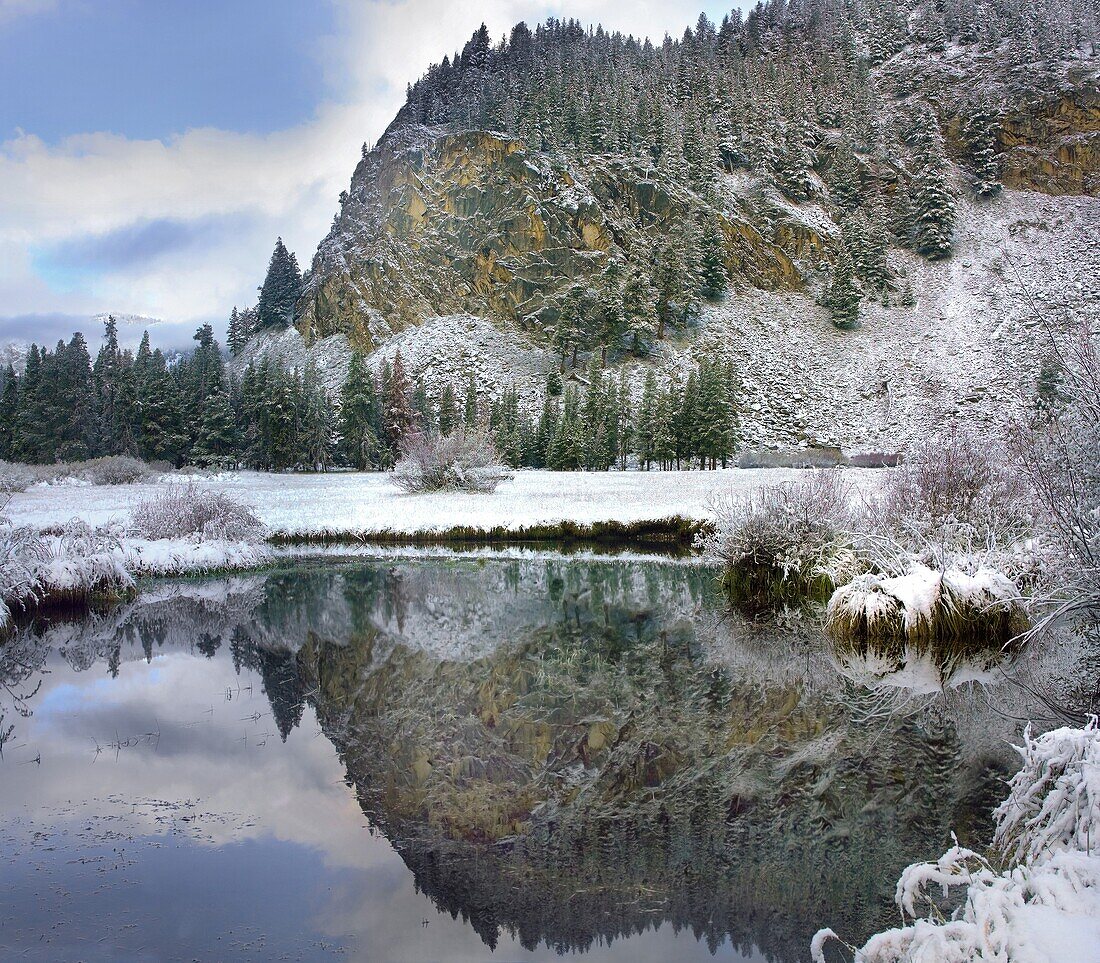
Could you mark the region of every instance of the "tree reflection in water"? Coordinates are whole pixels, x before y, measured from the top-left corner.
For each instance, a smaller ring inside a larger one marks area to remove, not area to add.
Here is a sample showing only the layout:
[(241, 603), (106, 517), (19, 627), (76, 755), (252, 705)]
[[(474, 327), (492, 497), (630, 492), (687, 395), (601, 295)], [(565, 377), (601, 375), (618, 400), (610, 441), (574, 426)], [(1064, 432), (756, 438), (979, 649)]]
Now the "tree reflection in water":
[(79, 626), (41, 624), (25, 633), (23, 646), (59, 647), (74, 666), (117, 665), (122, 640), (139, 640), (147, 658), (169, 643), (257, 671), (284, 741), (309, 703), (340, 756), (363, 811), (389, 836), (423, 891), (441, 908), (466, 920), (491, 948), (504, 928), (529, 948), (582, 949), (669, 921), (715, 947), (727, 938), (746, 953), (755, 946), (771, 960), (803, 960), (810, 937), (823, 920), (857, 939), (894, 923), (893, 883), (906, 863), (943, 851), (953, 829), (963, 843), (980, 847), (989, 836), (988, 814), (1012, 761), (1005, 746), (1014, 729), (950, 679), (973, 670), (972, 662), (929, 663), (945, 691), (883, 708), (880, 682), (898, 668), (861, 675), (827, 643), (813, 615), (753, 622), (725, 613), (713, 570), (689, 564), (534, 557), (511, 559), (401, 559), (294, 568), (262, 575), (161, 586), (128, 605)]

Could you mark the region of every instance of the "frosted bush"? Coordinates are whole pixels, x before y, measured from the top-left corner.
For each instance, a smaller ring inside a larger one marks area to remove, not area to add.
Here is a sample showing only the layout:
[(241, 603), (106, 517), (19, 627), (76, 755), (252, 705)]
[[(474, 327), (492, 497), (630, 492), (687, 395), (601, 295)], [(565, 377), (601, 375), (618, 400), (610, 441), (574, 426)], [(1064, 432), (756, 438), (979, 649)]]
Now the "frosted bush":
[(850, 572), (855, 562), (846, 533), (851, 523), (850, 488), (839, 471), (814, 472), (806, 481), (782, 483), (712, 503), (713, 530), (699, 541), (699, 545), (711, 560), (725, 564), (729, 570), (765, 570), (782, 580), (805, 583), (823, 578), (831, 582)]
[(1018, 468), (1037, 498), (1045, 524), (1053, 534), (1057, 550), (1046, 601), (1054, 603), (1051, 619), (1080, 618), (1095, 632), (1100, 618), (1100, 458), (1097, 454), (1100, 449), (1100, 333), (1085, 320), (1069, 320), (1069, 336), (1062, 336), (1048, 329), (1056, 346), (1057, 390), (1030, 422), (1017, 424), (1013, 436)]
[(55, 602), (77, 602), (97, 594), (118, 594), (132, 588), (134, 583), (122, 556), (120, 540), (112, 531), (94, 528), (83, 521), (74, 519), (62, 526), (57, 534), (44, 537), (44, 552), (38, 561), (35, 573), (43, 597)]
[(1031, 530), (1032, 508), (1030, 494), (1004, 452), (993, 439), (959, 427), (953, 428), (924, 440), (909, 450), (900, 466), (886, 474), (877, 499), (868, 502), (862, 527), (892, 539), (900, 548), (922, 554), (925, 561), (943, 565), (945, 556), (957, 552), (1006, 550)]
[[(855, 963), (976, 963), (980, 961), (1043, 963), (1096, 960), (1100, 926), (1100, 857), (1095, 849), (1100, 825), (1100, 732), (1094, 718), (1085, 728), (1060, 728), (1033, 739), (1027, 730), (1020, 752), (1024, 765), (1010, 783), (1010, 795), (996, 811), (995, 847), (1007, 865), (998, 869), (993, 859), (956, 844), (935, 862), (909, 865), (898, 881), (895, 897), (904, 925), (872, 936), (861, 948), (850, 947)], [(815, 963), (824, 963), (824, 945), (839, 938), (831, 929), (822, 929), (813, 938), (810, 954)], [(951, 889), (962, 890), (962, 903), (946, 918), (939, 907)]]
[(136, 535), (150, 539), (167, 539), (197, 536), (205, 539), (231, 541), (255, 541), (262, 537), (265, 527), (251, 509), (241, 504), (222, 492), (205, 490), (189, 485), (170, 485), (165, 490), (140, 504), (133, 512), (131, 524)]
[(159, 472), (140, 459), (124, 455), (118, 455), (93, 459), (73, 466), (73, 474), (95, 485), (111, 485), (130, 484), (149, 479)]
[(22, 606), (37, 600), (41, 587), (38, 574), (40, 565), (47, 557), (47, 547), (41, 536), (27, 528), (13, 526), (9, 519), (0, 514), (0, 634), (10, 625), (11, 606)]
[(496, 449), (491, 440), (479, 433), (458, 430), (449, 435), (431, 437), (417, 433), (409, 434), (401, 443), (399, 460), (392, 473), (393, 482), (406, 493), (418, 493), (436, 491), (462, 491), (488, 493), (494, 492), (499, 483), (512, 477), (512, 472), (503, 465)]
[(29, 466), (17, 463), (13, 463), (0, 460), (0, 497), (24, 491), (39, 480), (38, 473)]

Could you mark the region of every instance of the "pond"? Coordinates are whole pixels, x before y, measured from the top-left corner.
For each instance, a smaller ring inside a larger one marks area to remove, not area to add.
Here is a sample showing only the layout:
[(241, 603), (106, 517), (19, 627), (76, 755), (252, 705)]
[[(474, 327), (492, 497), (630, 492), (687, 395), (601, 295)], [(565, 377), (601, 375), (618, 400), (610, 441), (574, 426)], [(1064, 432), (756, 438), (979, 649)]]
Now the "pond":
[[(940, 854), (954, 830), (965, 845), (988, 842), (991, 808), (1002, 794), (1026, 687), (1005, 681), (1022, 669), (996, 654), (966, 660), (834, 651), (811, 613), (752, 619), (727, 613), (713, 570), (689, 561), (568, 557), (528, 552), (485, 557), (392, 555), (341, 562), (301, 562), (264, 573), (146, 585), (137, 599), (80, 622), (42, 621), (25, 628), (0, 651), (4, 743), (0, 774), (0, 957), (37, 960), (210, 959), (518, 960), (575, 955), (594, 960), (806, 960), (811, 934), (825, 924), (856, 941), (898, 920), (892, 899), (898, 873), (908, 862)], [(1028, 688), (1076, 677), (1065, 647), (1028, 665)]]

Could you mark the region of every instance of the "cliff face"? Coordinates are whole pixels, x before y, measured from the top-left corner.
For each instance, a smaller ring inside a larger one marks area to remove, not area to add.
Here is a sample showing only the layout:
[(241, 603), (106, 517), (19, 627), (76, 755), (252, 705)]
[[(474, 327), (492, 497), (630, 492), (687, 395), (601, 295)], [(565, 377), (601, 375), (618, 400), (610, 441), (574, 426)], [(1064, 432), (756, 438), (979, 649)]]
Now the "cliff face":
[[(648, 236), (659, 235), (669, 226), (711, 208), (689, 189), (627, 158), (592, 157), (581, 167), (526, 149), (519, 140), (486, 131), (450, 132), (415, 126), (388, 136), (361, 160), (331, 233), (319, 247), (300, 309), (299, 329), (308, 340), (345, 332), (359, 349), (373, 350), (393, 334), (432, 315), (468, 313), (523, 324), (546, 309), (569, 283), (599, 273), (612, 255), (628, 261)], [(820, 239), (789, 232), (770, 238), (745, 205), (717, 212), (727, 270), (735, 282), (765, 289), (800, 289), (804, 281), (781, 242), (791, 249), (820, 247)]]
[(1094, 77), (1081, 77), (1077, 86), (1037, 101), (1022, 104), (1005, 116), (998, 137), (1004, 148), (1004, 182), (1008, 187), (1051, 194), (1097, 196), (1100, 192), (1100, 91)]

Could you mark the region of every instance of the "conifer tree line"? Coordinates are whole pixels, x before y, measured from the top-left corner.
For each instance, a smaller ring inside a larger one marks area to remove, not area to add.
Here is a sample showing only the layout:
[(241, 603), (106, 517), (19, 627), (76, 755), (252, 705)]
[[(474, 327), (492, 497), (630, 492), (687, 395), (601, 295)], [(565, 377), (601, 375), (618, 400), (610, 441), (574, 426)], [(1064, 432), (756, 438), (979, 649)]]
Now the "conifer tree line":
[(402, 439), (413, 432), (442, 437), (460, 429), (488, 434), (509, 466), (565, 470), (712, 468), (727, 465), (738, 444), (734, 372), (724, 363), (703, 361), (682, 376), (661, 383), (651, 369), (640, 394), (632, 391), (625, 370), (613, 375), (594, 353), (583, 375), (565, 381), (555, 365), (549, 373), (541, 405), (531, 411), (512, 388), (488, 400), (471, 377), (462, 392), (450, 384), (430, 385), (408, 373), (400, 352), (372, 372), (365, 355), (353, 353), (344, 383), (333, 398), (313, 363), (297, 369), (268, 354), (235, 375), (228, 368), (210, 324), (199, 327), (192, 352), (171, 361), (144, 334), (136, 352), (119, 347), (116, 320), (107, 318), (102, 346), (93, 360), (81, 333), (51, 349), (32, 345), (21, 375), (10, 366), (0, 374), (0, 460), (45, 463), (123, 454), (173, 464), (233, 468), (324, 470), (333, 467), (383, 471), (396, 463)]

